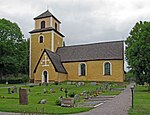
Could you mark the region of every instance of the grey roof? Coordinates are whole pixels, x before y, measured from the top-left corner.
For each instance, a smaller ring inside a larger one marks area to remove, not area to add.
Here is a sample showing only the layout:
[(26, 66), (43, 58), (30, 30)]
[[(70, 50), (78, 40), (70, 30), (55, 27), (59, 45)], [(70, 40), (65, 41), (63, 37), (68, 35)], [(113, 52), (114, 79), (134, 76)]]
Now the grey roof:
[(36, 66), (34, 70), (34, 74), (35, 73), (37, 68), (44, 53), (45, 52), (46, 52), (54, 67), (56, 72), (64, 73), (67, 74), (67, 72), (64, 67), (62, 63), (61, 64), (60, 56), (57, 54), (46, 49), (45, 48)]
[(52, 17), (60, 23), (61, 23), (53, 14), (48, 11), (50, 10), (48, 10), (38, 16), (34, 18), (34, 20), (44, 18), (48, 17)]
[(49, 28), (36, 29), (33, 30), (28, 33), (32, 33), (30, 34), (35, 33), (48, 31), (52, 31), (53, 30), (58, 34), (63, 37), (65, 36), (52, 27), (47, 27)]
[(105, 60), (110, 59), (116, 59), (123, 60), (124, 58), (124, 50), (123, 41), (115, 41), (111, 42), (105, 42), (92, 44), (82, 45), (69, 46), (63, 47), (58, 48), (56, 53), (60, 55), (61, 59), (61, 62), (70, 62), (81, 61), (96, 60), (107, 59)]

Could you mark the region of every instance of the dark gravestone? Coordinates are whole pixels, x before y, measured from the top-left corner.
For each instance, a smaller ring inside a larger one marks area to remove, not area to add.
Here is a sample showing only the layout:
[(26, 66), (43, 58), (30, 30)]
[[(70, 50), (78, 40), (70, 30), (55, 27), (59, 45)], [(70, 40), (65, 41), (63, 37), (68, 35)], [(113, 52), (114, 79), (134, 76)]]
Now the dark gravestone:
[(8, 94), (11, 94), (11, 89), (12, 88), (8, 87)]
[(62, 98), (61, 106), (64, 107), (74, 107), (74, 98)]
[(19, 88), (19, 103), (22, 105), (27, 105), (28, 103), (28, 99), (27, 90), (25, 89)]

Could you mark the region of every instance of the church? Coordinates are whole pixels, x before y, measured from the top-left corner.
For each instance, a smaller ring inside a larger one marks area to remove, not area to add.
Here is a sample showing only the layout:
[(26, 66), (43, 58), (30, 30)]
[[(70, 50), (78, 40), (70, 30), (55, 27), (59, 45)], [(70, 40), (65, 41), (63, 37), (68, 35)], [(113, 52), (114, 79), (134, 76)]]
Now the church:
[(97, 43), (81, 45), (64, 46), (64, 42), (63, 38), (66, 37), (61, 33), (60, 28), (61, 22), (51, 13), (48, 10), (34, 18), (35, 23), (35, 27), (32, 31), (28, 32), (31, 34), (30, 43), (30, 82), (35, 83), (46, 83), (68, 81), (82, 81), (115, 82), (123, 82), (124, 80), (124, 42), (122, 41), (114, 41)]

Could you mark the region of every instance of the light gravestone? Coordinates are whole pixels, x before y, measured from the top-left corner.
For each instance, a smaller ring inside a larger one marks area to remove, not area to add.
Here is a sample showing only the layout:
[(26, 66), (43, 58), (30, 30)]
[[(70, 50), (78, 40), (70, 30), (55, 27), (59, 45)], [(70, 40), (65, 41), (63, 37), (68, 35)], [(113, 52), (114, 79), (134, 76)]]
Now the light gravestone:
[(62, 98), (61, 106), (64, 107), (74, 107), (74, 98)]
[(19, 103), (22, 105), (27, 105), (28, 103), (28, 99), (27, 90), (25, 89), (19, 88)]
[(80, 99), (80, 95), (76, 94), (74, 97), (74, 99), (75, 101), (79, 101)]

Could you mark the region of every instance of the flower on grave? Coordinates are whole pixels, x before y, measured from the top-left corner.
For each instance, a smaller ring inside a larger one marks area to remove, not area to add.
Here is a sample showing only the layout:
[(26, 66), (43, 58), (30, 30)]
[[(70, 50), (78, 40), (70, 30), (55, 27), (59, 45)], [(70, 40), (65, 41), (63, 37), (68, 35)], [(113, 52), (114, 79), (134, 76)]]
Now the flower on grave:
[(62, 87), (58, 90), (63, 91), (64, 89)]

